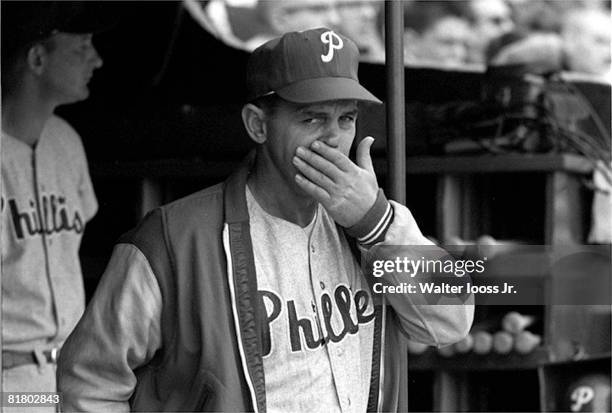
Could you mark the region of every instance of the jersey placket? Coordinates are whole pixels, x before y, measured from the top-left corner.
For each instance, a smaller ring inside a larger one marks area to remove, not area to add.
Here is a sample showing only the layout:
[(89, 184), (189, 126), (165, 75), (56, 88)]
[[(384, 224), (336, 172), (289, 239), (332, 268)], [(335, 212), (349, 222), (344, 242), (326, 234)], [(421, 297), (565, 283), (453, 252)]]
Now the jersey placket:
[[(341, 284), (351, 287), (346, 273), (334, 273), (329, 264), (333, 261), (342, 261), (343, 256), (336, 256), (327, 250), (323, 225), (316, 225), (309, 239), (308, 249), (310, 266), (310, 276), (316, 304), (316, 316), (319, 328), (326, 340), (325, 347), (329, 358), (337, 395), (342, 412), (352, 412), (355, 406), (351, 396), (353, 391), (360, 388), (359, 370), (354, 368), (359, 366), (359, 352), (358, 341), (355, 335), (346, 334), (338, 343), (330, 340), (331, 332), (338, 336), (344, 330), (335, 297), (335, 289)], [(329, 332), (324, 316), (321, 297), (328, 294), (332, 303), (330, 324), (333, 331)], [(356, 321), (356, 316), (354, 307), (351, 302), (351, 318)]]
[(50, 252), (53, 248), (53, 240), (50, 234), (47, 233), (48, 226), (47, 217), (47, 211), (43, 211), (41, 204), (41, 196), (47, 189), (44, 184), (44, 180), (40, 174), (41, 166), (45, 160), (41, 159), (41, 155), (36, 153), (42, 143), (42, 138), (32, 152), (32, 162), (33, 184), (35, 202), (39, 228), (44, 255), (45, 267), (45, 272), (52, 299), (52, 309), (56, 327), (56, 337), (59, 333), (60, 329), (60, 320), (57, 297), (53, 280), (53, 275), (51, 271)]

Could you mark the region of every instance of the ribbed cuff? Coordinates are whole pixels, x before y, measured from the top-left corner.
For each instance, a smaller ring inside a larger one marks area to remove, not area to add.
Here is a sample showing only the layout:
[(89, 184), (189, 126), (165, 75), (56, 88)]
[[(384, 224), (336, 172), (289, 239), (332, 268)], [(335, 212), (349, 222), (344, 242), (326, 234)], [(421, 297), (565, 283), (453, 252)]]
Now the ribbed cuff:
[(348, 234), (356, 239), (361, 245), (370, 245), (384, 240), (386, 232), (393, 219), (394, 212), (393, 208), (385, 196), (383, 191), (380, 188), (374, 204), (362, 219), (354, 225), (346, 229)]

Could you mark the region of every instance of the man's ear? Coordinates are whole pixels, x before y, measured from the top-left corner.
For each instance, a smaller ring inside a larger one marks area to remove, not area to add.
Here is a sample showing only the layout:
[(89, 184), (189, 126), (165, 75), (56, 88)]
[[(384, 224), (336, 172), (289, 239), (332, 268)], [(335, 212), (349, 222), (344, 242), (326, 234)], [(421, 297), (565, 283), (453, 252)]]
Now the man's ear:
[(253, 104), (249, 103), (242, 108), (242, 115), (243, 123), (247, 132), (252, 140), (259, 144), (264, 143), (267, 139), (267, 128), (265, 120), (265, 113), (263, 109)]
[(27, 66), (29, 70), (38, 75), (42, 74), (44, 67), (46, 63), (47, 55), (45, 47), (41, 44), (35, 44), (29, 48), (26, 57)]

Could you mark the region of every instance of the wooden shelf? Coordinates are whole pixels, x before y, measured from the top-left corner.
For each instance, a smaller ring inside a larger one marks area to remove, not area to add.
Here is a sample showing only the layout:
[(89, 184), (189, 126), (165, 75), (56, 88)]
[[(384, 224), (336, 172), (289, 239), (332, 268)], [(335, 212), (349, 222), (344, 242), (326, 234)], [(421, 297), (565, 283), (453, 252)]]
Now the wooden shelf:
[[(491, 154), (469, 155), (426, 156), (406, 157), (406, 173), (411, 175), (426, 174), (459, 174), (507, 172), (543, 172), (562, 171), (579, 174), (587, 174), (593, 171), (593, 164), (587, 159), (578, 155), (558, 153), (554, 154), (519, 154), (497, 155)], [(383, 172), (387, 170), (387, 158), (375, 155), (373, 161), (376, 171)]]
[(409, 370), (421, 371), (434, 370), (470, 371), (489, 370), (518, 370), (535, 369), (548, 361), (546, 349), (541, 347), (529, 354), (523, 355), (516, 353), (511, 353), (506, 355), (494, 354), (481, 355), (473, 353), (448, 357), (441, 356), (433, 348), (420, 355), (409, 354), (408, 365)]
[[(585, 238), (585, 215), (590, 210), (581, 180), (593, 171), (593, 165), (588, 159), (574, 154), (512, 154), (504, 155), (482, 154), (415, 157), (406, 157), (406, 176), (421, 180), (425, 175), (434, 176), (436, 188), (436, 237), (442, 241), (456, 237), (473, 240), (484, 234), (519, 241), (514, 245), (510, 243), (488, 262), (486, 276), (519, 281), (530, 299), (524, 303), (542, 307), (536, 315), (531, 307), (526, 314), (535, 315), (540, 321), (534, 332), (542, 336), (544, 344), (527, 356), (516, 353), (479, 355), (474, 353), (444, 357), (433, 348), (420, 355), (409, 355), (408, 366), (410, 371), (429, 377), (433, 387), (432, 411), (536, 411), (550, 411), (560, 406), (559, 397), (564, 394), (570, 381), (562, 378), (565, 371), (558, 362), (566, 362), (574, 377), (579, 377), (587, 368), (597, 369), (609, 362), (609, 353), (610, 333), (610, 313), (597, 306), (552, 306), (566, 292), (570, 296), (580, 290), (566, 277), (562, 280), (550, 271), (555, 262), (554, 251), (576, 248), (578, 253)], [(506, 303), (499, 300), (488, 302), (481, 296), (477, 303), (483, 321), (493, 321), (493, 329), (500, 328), (495, 312), (524, 311), (517, 307), (515, 297)], [(523, 220), (533, 223), (533, 228), (509, 228), (493, 223), (508, 218), (508, 213), (516, 224)], [(593, 271), (595, 261), (590, 260), (589, 275), (593, 288), (605, 289), (606, 283), (595, 277), (598, 273), (607, 274), (604, 270)], [(505, 389), (538, 386), (524, 398), (517, 398)], [(535, 203), (531, 208), (504, 209), (502, 202)], [(386, 161), (378, 156), (373, 162), (378, 172), (386, 172)], [(504, 191), (513, 191), (516, 198), (506, 197)], [(488, 311), (488, 306), (494, 305), (496, 311)], [(491, 394), (482, 396), (481, 391)]]
[(590, 161), (583, 157), (571, 154), (527, 154), (493, 155), (466, 156), (422, 157), (408, 157), (406, 161), (406, 170), (408, 174), (447, 173), (480, 173), (503, 172), (540, 172), (563, 171), (581, 174), (586, 174), (592, 171), (593, 167)]

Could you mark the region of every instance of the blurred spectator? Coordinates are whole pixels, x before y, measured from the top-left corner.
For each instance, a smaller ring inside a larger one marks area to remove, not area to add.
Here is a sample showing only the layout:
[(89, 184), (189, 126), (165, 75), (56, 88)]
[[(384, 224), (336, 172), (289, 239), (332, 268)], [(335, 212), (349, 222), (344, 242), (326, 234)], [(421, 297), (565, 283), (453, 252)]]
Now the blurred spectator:
[(610, 0), (566, 0), (562, 1), (556, 0), (507, 0), (513, 11), (513, 15), (517, 26), (520, 30), (544, 32), (552, 32), (559, 33), (562, 28), (562, 23), (563, 17), (568, 11), (579, 8), (605, 8), (606, 4), (609, 12)]
[(336, 1), (324, 0), (259, 0), (257, 6), (263, 19), (267, 21), (275, 36), (284, 33), (294, 31), (300, 31), (312, 28), (325, 27), (337, 29), (340, 23), (340, 17), (337, 8)]
[(251, 51), (268, 40), (286, 32), (303, 30), (311, 28), (327, 27), (337, 31), (352, 39), (359, 47), (362, 58), (372, 61), (384, 61), (384, 45), (381, 35), (377, 29), (377, 17), (381, 9), (382, 0), (232, 0), (212, 0), (204, 4), (195, 0), (185, 0), (184, 4), (190, 13), (204, 28), (232, 46)]
[(428, 65), (434, 65), (448, 67), (462, 67), (468, 62), (468, 49), (472, 34), (468, 20), (464, 2), (430, 1), (414, 1), (404, 3), (404, 40), (405, 62), (409, 64)]
[(483, 63), (485, 51), (489, 44), (492, 40), (512, 31), (515, 27), (515, 23), (512, 19), (512, 11), (509, 5), (503, 0), (469, 0), (469, 16), (471, 20), (474, 35), (469, 57), (470, 61), (477, 63)]
[[(563, 70), (600, 76), (610, 81), (611, 59), (610, 43), (612, 39), (612, 19), (609, 13), (605, 8), (589, 7), (582, 2), (573, 2), (573, 7), (566, 7), (562, 15), (555, 17), (559, 24), (548, 26), (550, 31), (532, 31), (524, 30), (508, 33), (492, 41), (487, 49), (487, 62), (494, 65), (507, 64), (530, 64), (536, 72), (545, 71)], [(551, 23), (552, 19), (547, 18), (547, 22)]]
[(567, 11), (562, 20), (561, 37), (563, 42), (567, 68), (572, 71), (591, 74), (605, 77), (610, 80), (611, 53), (610, 49), (612, 22), (609, 12), (603, 9), (590, 7), (571, 10)]
[(377, 19), (382, 10), (383, 0), (338, 0), (337, 6), (340, 19), (340, 26), (339, 31), (346, 36), (352, 39), (357, 45), (360, 51), (361, 59), (380, 62), (384, 61), (384, 44), (381, 33), (377, 27)]
[(341, 29), (337, 0), (261, 0), (248, 4), (235, 5), (226, 0), (213, 0), (207, 3), (205, 11), (199, 10), (199, 3), (191, 0), (186, 0), (187, 8), (196, 19), (208, 30), (212, 32), (231, 45), (245, 49), (250, 51), (269, 40), (287, 32), (304, 30), (309, 28), (326, 27), (337, 30)]
[(491, 41), (486, 50), (486, 62), (490, 65), (499, 65), (516, 64), (529, 65), (534, 73), (541, 73), (561, 70), (563, 66), (563, 50), (561, 37), (554, 33), (518, 31), (514, 31), (505, 34)]

